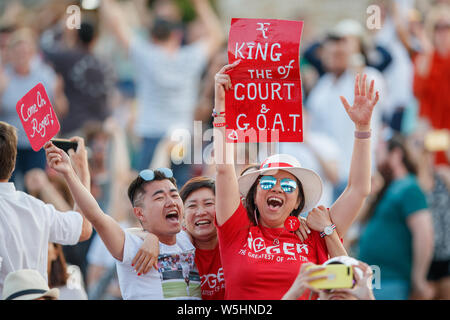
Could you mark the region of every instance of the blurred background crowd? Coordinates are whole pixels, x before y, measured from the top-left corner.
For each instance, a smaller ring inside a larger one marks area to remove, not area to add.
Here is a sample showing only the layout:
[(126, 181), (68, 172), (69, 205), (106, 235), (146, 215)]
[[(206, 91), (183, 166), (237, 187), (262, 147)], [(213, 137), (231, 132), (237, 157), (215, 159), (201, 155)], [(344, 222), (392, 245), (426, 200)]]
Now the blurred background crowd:
[[(329, 207), (346, 185), (350, 167), (354, 128), (341, 105), (339, 96), (353, 97), (354, 75), (360, 71), (376, 81), (381, 98), (372, 121), (373, 169), (372, 193), (344, 243), (350, 254), (381, 268), (394, 260), (400, 265), (412, 257), (411, 249), (406, 249), (404, 257), (389, 256), (385, 246), (404, 240), (395, 233), (413, 233), (407, 226), (397, 228), (374, 208), (387, 193), (396, 175), (403, 167), (417, 178), (432, 216), (434, 250), (428, 279), (436, 285), (428, 298), (450, 299), (450, 137), (450, 0), (300, 1), (220, 0), (114, 0), (39, 0), (2, 0), (0, 4), (0, 119), (18, 128), (19, 142), (16, 168), (12, 179), (17, 187), (65, 212), (74, 206), (67, 187), (56, 174), (47, 168), (44, 151), (33, 152), (15, 110), (16, 102), (40, 81), (44, 84), (61, 125), (60, 137), (82, 136), (88, 148), (93, 194), (104, 211), (114, 217), (125, 228), (139, 225), (132, 214), (126, 191), (131, 180), (144, 168), (172, 167), (179, 187), (191, 177), (202, 175), (213, 177), (214, 171), (206, 161), (193, 164), (194, 142), (194, 121), (201, 121), (202, 154), (211, 148), (211, 141), (203, 138), (203, 132), (212, 127), (211, 115), (214, 99), (214, 75), (227, 61), (227, 35), (232, 17), (289, 19), (305, 21), (300, 49), (303, 93), (303, 114), (304, 142), (300, 144), (259, 145), (259, 154), (246, 154), (245, 162), (236, 166), (239, 171), (247, 165), (257, 163), (273, 150), (294, 155), (303, 165), (319, 173), (325, 185), (321, 203)], [(97, 236), (93, 235), (90, 240), (74, 246), (50, 245), (49, 263), (50, 287), (66, 288), (60, 299), (121, 299), (113, 259)], [(180, 144), (173, 135), (176, 129), (184, 129), (192, 134), (192, 144)], [(374, 4), (380, 12), (366, 10)], [(406, 197), (398, 200), (405, 203), (413, 200)], [(365, 232), (378, 235), (370, 240)], [(243, 150), (249, 152), (249, 146), (242, 145)]]

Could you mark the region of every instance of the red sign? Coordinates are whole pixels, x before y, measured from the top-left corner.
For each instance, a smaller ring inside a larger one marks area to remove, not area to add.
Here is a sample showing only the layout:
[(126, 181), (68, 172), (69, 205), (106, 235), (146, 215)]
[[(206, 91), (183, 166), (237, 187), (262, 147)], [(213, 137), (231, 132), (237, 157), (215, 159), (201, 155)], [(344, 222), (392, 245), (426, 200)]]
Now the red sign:
[(31, 146), (34, 151), (39, 151), (43, 145), (57, 134), (60, 128), (60, 125), (44, 87), (40, 82), (24, 96), (18, 102), (16, 106), (16, 110), (22, 123), (24, 129), (30, 142)]
[(303, 25), (303, 21), (293, 21), (269, 19), (232, 19), (228, 45), (228, 58), (230, 64), (237, 60), (242, 60), (230, 73), (233, 89), (226, 91), (226, 108), (227, 142), (303, 142), (302, 121), (302, 95), (299, 62), (299, 51), (300, 41)]

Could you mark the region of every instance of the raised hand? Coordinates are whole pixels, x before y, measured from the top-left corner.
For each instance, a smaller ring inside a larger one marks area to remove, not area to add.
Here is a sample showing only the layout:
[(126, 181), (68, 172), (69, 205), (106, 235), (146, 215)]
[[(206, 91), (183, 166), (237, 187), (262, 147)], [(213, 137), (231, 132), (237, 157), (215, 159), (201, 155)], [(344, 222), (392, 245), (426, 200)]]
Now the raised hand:
[(70, 137), (70, 141), (78, 143), (77, 144), (77, 150), (75, 151), (72, 149), (68, 149), (68, 153), (72, 162), (73, 167), (78, 176), (80, 176), (86, 171), (88, 171), (88, 157), (87, 152), (83, 138), (76, 136), (71, 138)]
[(63, 175), (69, 175), (73, 170), (69, 156), (62, 150), (58, 148), (50, 141), (43, 145), (46, 153), (47, 162), (50, 168), (54, 169), (54, 170)]
[(224, 112), (225, 110), (225, 90), (232, 89), (232, 85), (230, 76), (226, 72), (231, 70), (240, 63), (240, 59), (234, 62), (234, 63), (226, 65), (215, 75), (215, 108), (217, 111)]
[(375, 106), (379, 99), (379, 92), (377, 91), (374, 97), (374, 80), (371, 81), (368, 91), (366, 82), (367, 76), (365, 73), (360, 84), (360, 75), (356, 74), (354, 94), (355, 94), (353, 107), (349, 104), (345, 97), (340, 96), (341, 101), (346, 111), (350, 118), (355, 124), (358, 131), (368, 131), (370, 128), (370, 123), (372, 115), (373, 110)]

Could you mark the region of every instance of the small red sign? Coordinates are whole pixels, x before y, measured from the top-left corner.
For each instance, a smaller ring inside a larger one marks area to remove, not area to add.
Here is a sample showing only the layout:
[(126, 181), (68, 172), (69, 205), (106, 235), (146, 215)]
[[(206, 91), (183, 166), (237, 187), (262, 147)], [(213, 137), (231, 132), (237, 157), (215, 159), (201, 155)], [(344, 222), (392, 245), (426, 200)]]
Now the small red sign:
[(43, 85), (39, 83), (17, 102), (16, 106), (16, 110), (21, 121), (24, 129), (30, 142), (31, 146), (34, 151), (39, 151), (45, 143), (55, 136), (59, 131), (60, 125)]
[(227, 137), (227, 142), (299, 142), (303, 141), (302, 122), (302, 97), (299, 60), (300, 42), (303, 25), (303, 21), (294, 21), (270, 19), (232, 19), (228, 45), (228, 59), (230, 64), (237, 60), (242, 61), (229, 72), (231, 78), (233, 89), (226, 91)]
[(289, 216), (285, 221), (284, 225), (286, 229), (286, 230), (291, 231), (296, 231), (299, 229), (300, 223), (299, 219), (295, 217), (291, 216)]

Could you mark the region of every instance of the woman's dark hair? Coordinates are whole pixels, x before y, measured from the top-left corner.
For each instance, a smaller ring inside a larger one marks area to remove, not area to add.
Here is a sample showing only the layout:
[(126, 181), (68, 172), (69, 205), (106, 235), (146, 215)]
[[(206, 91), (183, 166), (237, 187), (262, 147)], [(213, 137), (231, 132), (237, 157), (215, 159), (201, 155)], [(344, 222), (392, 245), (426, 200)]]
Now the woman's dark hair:
[(67, 282), (68, 277), (66, 260), (61, 245), (55, 243), (51, 243), (48, 245), (53, 245), (56, 252), (57, 258), (53, 261), (50, 262), (51, 264), (48, 276), (48, 282), (50, 288), (65, 286)]
[[(252, 224), (256, 226), (257, 222), (255, 219), (255, 210), (258, 218), (259, 216), (259, 212), (256, 206), (255, 201), (257, 187), (259, 183), (259, 179), (263, 176), (261, 174), (256, 180), (249, 190), (244, 200), (244, 206), (247, 212), (248, 217)], [(298, 196), (300, 200), (300, 203), (297, 209), (293, 210), (290, 214), (290, 216), (298, 217), (302, 211), (304, 207), (305, 203), (305, 199), (304, 194), (302, 183), (295, 177), (297, 183), (299, 192), (298, 191)]]
[[(387, 148), (389, 153), (397, 149), (400, 149), (402, 153), (402, 162), (409, 174), (417, 175), (417, 168), (410, 155), (407, 149), (406, 144), (406, 139), (402, 136), (397, 134), (391, 138), (387, 142)], [(380, 202), (389, 186), (392, 184), (393, 178), (390, 168), (379, 168), (379, 171), (382, 176), (384, 180), (384, 185), (375, 197), (369, 207), (368, 211), (366, 215), (362, 220), (362, 222), (368, 222), (373, 215), (378, 204)]]
[(187, 181), (183, 186), (180, 191), (180, 196), (183, 202), (187, 201), (186, 200), (192, 192), (196, 191), (202, 188), (205, 188), (210, 189), (215, 195), (215, 182), (213, 179), (206, 177), (201, 176), (199, 177), (195, 177)]

